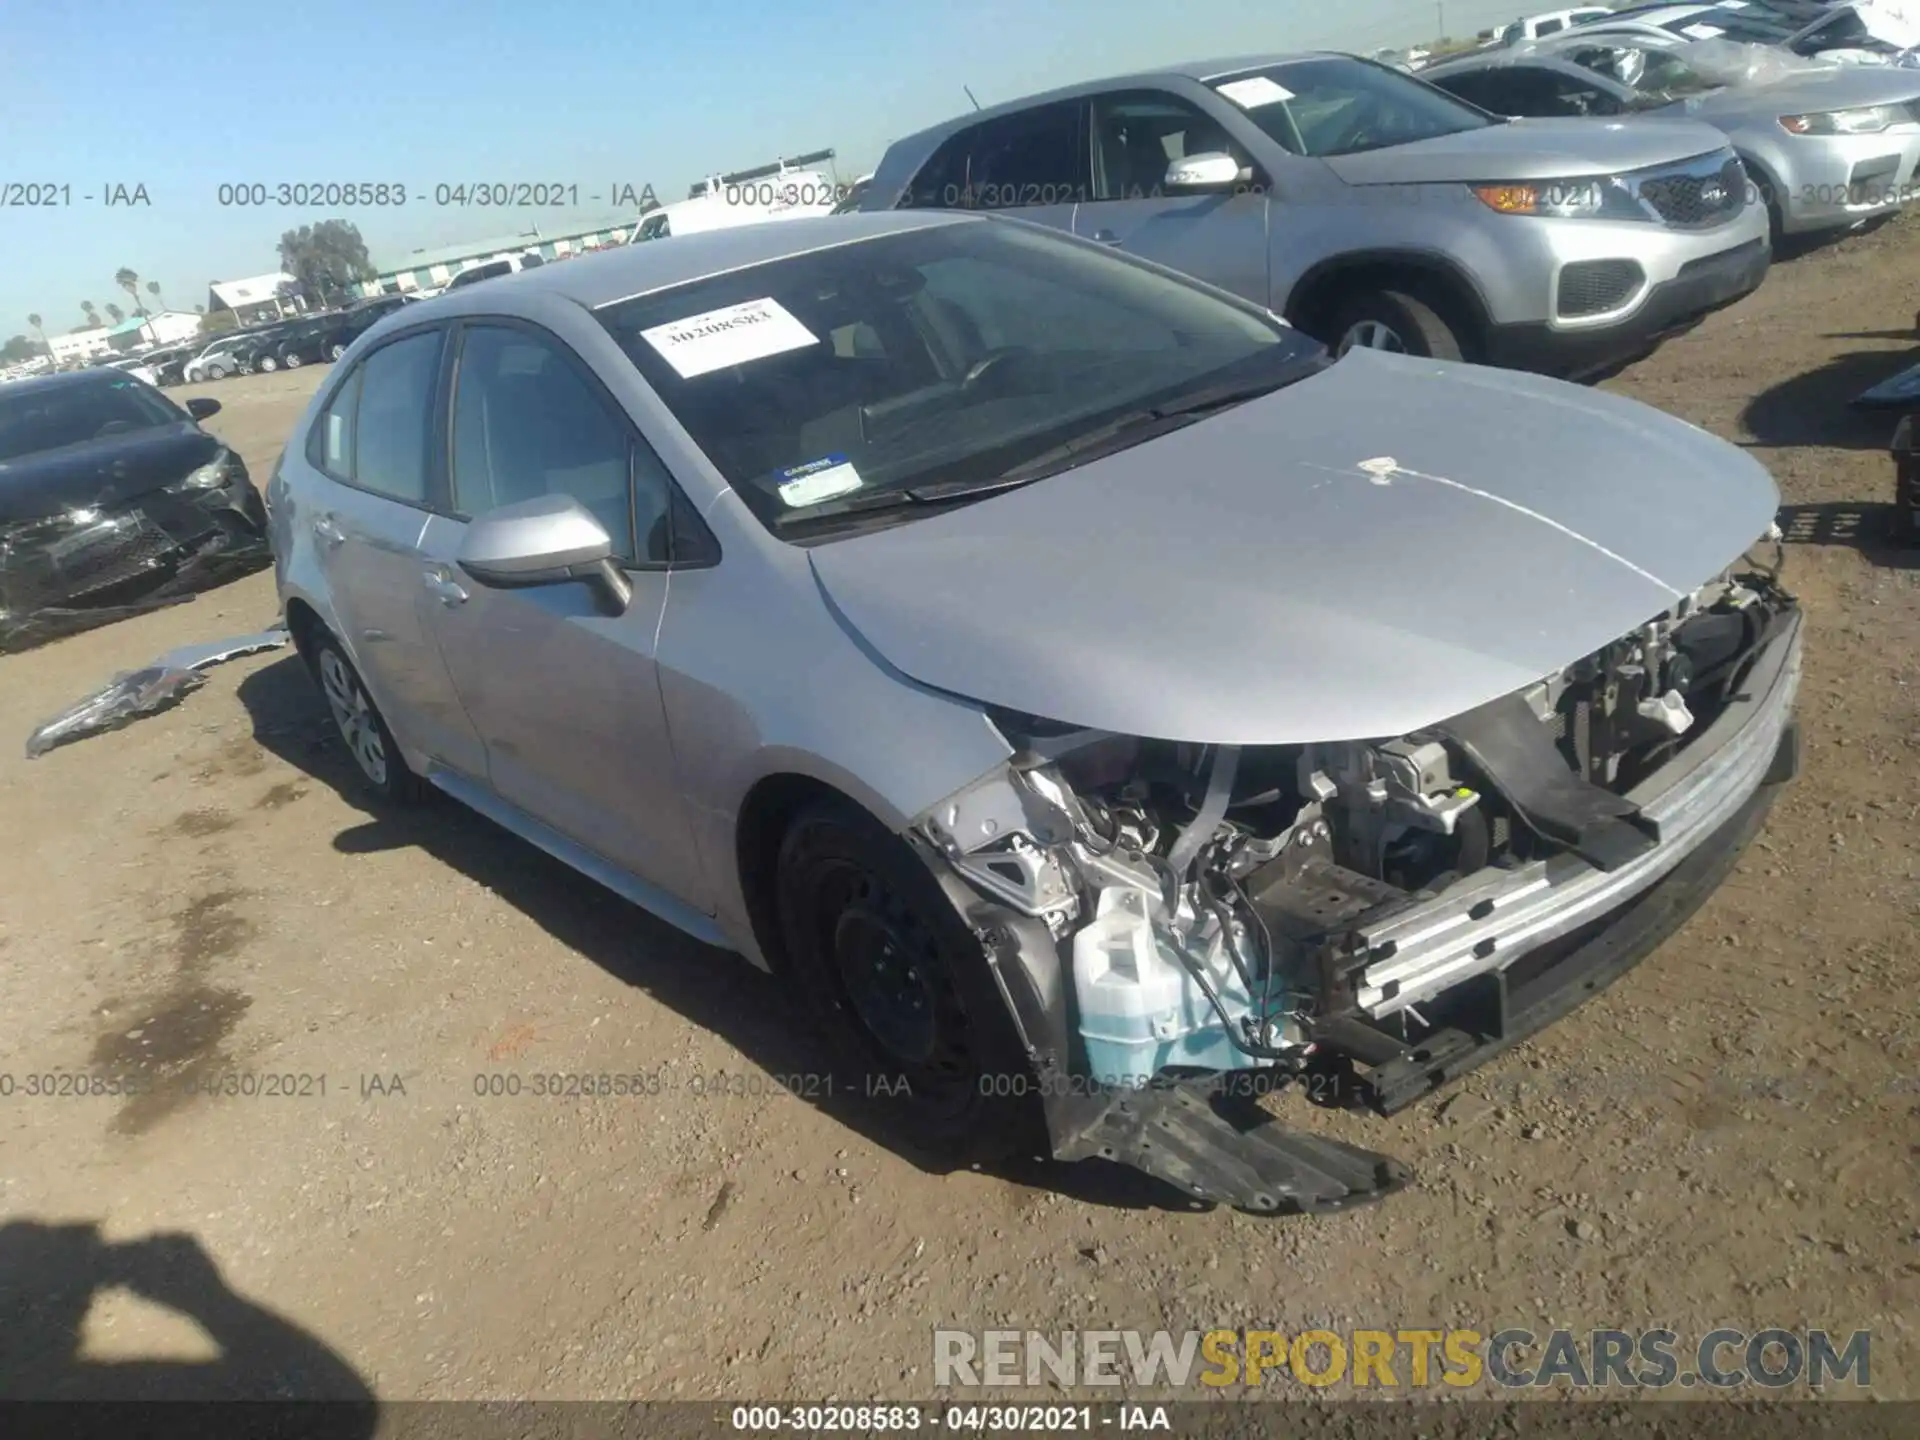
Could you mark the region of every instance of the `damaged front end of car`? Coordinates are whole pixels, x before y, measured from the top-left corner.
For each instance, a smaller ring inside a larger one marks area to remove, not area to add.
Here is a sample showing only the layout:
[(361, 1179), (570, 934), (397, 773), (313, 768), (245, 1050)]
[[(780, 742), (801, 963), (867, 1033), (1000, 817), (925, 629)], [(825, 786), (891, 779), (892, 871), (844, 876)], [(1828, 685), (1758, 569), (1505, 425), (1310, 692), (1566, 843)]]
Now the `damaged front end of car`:
[(0, 653), (23, 650), (53, 639), (191, 598), (194, 593), (271, 564), (264, 507), (238, 455), (224, 451), (174, 485), (154, 490), (124, 503), (70, 506), (50, 515), (0, 522)]
[(1723, 878), (1798, 763), (1792, 707), (1800, 670), (1800, 610), (1772, 567), (1743, 563), (1616, 642), (1537, 683), (1414, 733), (1387, 738), (1241, 748), (1132, 738), (999, 711), (992, 716), (1014, 753), (1005, 767), (919, 816), (912, 835), (979, 938), (1025, 1041), (1056, 1159), (1108, 1158), (1157, 1175), (1196, 1197), (1256, 1211), (1329, 1210), (1376, 1198), (1406, 1183), (1406, 1169), (1383, 1155), (1277, 1124), (1256, 1099), (1277, 1092), (1391, 1115), (1551, 1022), (1655, 949)]

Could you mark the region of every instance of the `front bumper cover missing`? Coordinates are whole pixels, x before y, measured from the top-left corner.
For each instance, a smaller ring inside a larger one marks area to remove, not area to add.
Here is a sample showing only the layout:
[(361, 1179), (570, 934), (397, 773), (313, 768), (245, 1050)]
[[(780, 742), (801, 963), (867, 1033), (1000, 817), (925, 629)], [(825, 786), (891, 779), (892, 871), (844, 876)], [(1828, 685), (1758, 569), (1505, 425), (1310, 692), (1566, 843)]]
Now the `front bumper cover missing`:
[[(1397, 907), (1386, 922), (1410, 936), (1504, 925), (1508, 943), (1488, 949), (1477, 932), (1435, 953), (1469, 962), (1414, 970), (1435, 1027), (1412, 1047), (1370, 1024), (1366, 1004), (1400, 1010), (1374, 973), (1396, 958), (1390, 947), (1369, 970), (1361, 1008), (1326, 1024), (1314, 1035), (1318, 1059), (1349, 1065), (1357, 1086), (1347, 1093), (1380, 1114), (1394, 1114), (1548, 1026), (1637, 964), (1670, 937), (1723, 881), (1759, 830), (1781, 786), (1798, 772), (1799, 732), (1790, 715), (1800, 673), (1801, 624), (1798, 615), (1765, 648), (1710, 738), (1631, 795), (1661, 841), (1647, 856), (1607, 872), (1569, 856), (1583, 875), (1508, 873), (1508, 902), (1485, 910), (1482, 897), (1437, 917), (1431, 906)], [(1246, 1073), (1122, 1090), (1076, 1079), (1066, 986), (1056, 943), (1044, 925), (984, 901), (949, 874), (945, 882), (982, 941), (1002, 993), (1028, 1044), (1055, 1160), (1106, 1159), (1152, 1174), (1194, 1198), (1257, 1213), (1338, 1211), (1385, 1197), (1409, 1183), (1409, 1169), (1387, 1156), (1280, 1124), (1239, 1087)]]

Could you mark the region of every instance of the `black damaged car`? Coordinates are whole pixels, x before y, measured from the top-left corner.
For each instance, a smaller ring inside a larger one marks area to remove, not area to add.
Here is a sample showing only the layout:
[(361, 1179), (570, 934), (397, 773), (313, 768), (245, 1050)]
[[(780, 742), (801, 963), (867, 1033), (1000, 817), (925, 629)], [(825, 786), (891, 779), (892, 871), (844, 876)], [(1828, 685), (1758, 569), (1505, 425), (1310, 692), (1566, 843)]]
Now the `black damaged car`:
[(0, 652), (22, 649), (41, 641), (182, 599), (195, 590), (271, 564), (264, 504), (241, 458), (198, 425), (221, 408), (217, 400), (196, 396), (183, 408), (140, 379), (107, 367), (16, 382), (0, 388)]

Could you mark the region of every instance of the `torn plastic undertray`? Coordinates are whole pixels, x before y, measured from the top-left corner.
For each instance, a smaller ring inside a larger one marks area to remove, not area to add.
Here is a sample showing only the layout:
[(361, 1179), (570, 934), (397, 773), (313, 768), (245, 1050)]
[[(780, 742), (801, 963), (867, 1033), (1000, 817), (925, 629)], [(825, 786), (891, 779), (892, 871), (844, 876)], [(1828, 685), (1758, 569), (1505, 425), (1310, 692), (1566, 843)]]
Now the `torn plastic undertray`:
[(268, 539), (220, 522), (217, 514), (165, 494), (107, 517), (47, 521), (28, 538), (15, 531), (0, 541), (0, 654), (29, 649), (52, 640), (185, 601), (197, 593), (266, 567), (273, 560)]
[(204, 669), (240, 656), (282, 647), (290, 641), (283, 625), (259, 633), (176, 648), (146, 667), (117, 675), (108, 685), (38, 727), (27, 740), (26, 754), (30, 759), (86, 736), (119, 728), (134, 719), (162, 711), (205, 682)]

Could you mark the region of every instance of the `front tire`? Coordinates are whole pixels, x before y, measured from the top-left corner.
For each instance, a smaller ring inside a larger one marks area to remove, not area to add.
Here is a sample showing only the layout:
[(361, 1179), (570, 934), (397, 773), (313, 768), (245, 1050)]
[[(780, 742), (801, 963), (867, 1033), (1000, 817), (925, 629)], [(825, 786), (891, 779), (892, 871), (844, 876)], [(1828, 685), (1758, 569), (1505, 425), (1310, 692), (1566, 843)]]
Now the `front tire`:
[(1461, 337), (1435, 309), (1414, 296), (1389, 289), (1356, 294), (1339, 307), (1331, 324), (1327, 343), (1337, 357), (1355, 348), (1377, 349), (1419, 357), (1458, 361), (1465, 357)]
[(828, 1043), (838, 1084), (868, 1100), (897, 1145), (942, 1164), (963, 1165), (1001, 1158), (1025, 1144), (1042, 1143), (1037, 1083), (979, 941), (920, 858), (905, 843), (851, 803), (831, 800), (808, 807), (791, 823), (780, 849), (775, 880), (778, 921), (790, 974)]
[(303, 362), (300, 356), (290, 353), (285, 360), (285, 366), (289, 369), (295, 369), (300, 367)]
[(261, 356), (256, 363), (256, 369), (262, 373), (272, 373), (279, 367), (273, 355)]
[(332, 635), (321, 635), (312, 646), (310, 666), (334, 721), (336, 730), (364, 787), (389, 804), (407, 804), (416, 801), (422, 792), (420, 782), (406, 764), (388, 726), (374, 704), (354, 666)]
[(345, 352), (345, 346), (336, 342), (330, 346), (327, 353), (330, 361), (336, 362), (342, 357)]

